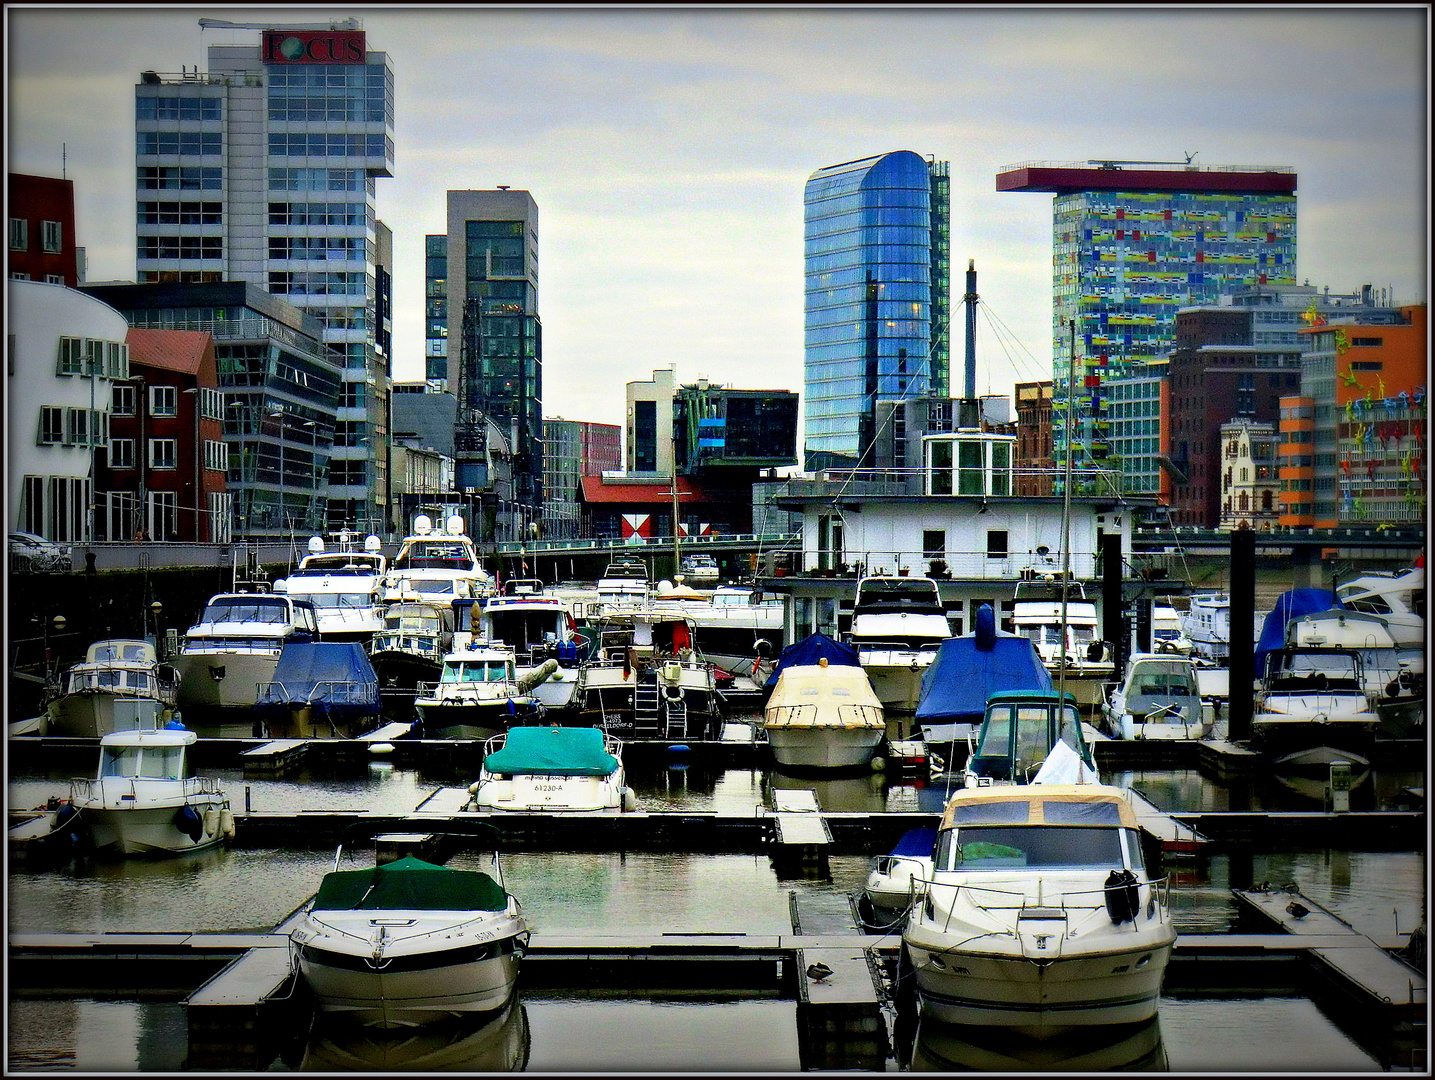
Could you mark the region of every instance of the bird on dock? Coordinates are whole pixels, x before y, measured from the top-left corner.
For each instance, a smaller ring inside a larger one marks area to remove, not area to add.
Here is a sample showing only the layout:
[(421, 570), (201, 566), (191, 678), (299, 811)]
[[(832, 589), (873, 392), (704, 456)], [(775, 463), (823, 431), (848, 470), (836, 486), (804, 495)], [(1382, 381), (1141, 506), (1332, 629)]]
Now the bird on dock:
[(1296, 919), (1302, 918), (1309, 913), (1310, 909), (1304, 905), (1296, 901), (1292, 900), (1286, 907), (1286, 911)]
[(822, 981), (833, 973), (833, 969), (821, 962), (816, 962), (806, 967), (806, 973), (808, 977), (815, 981)]

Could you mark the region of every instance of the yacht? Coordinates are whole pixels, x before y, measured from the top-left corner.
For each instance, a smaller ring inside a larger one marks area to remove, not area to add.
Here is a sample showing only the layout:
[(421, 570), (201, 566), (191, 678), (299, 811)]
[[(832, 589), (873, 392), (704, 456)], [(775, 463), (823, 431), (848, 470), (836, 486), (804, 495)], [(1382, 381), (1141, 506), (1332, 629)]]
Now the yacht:
[(483, 811), (572, 812), (623, 811), (636, 806), (634, 791), (626, 785), (621, 741), (595, 728), (537, 725), (512, 726), (507, 733), (487, 740), (480, 777), (469, 789), (473, 809)]
[(1122, 682), (1113, 691), (1102, 708), (1107, 735), (1119, 739), (1201, 740), (1211, 735), (1213, 720), (1207, 717), (1195, 663), (1191, 658), (1165, 653), (1135, 653), (1130, 657)]
[(456, 514), (447, 518), (442, 532), (436, 532), (432, 521), (427, 515), (418, 515), (414, 521), (414, 532), (404, 539), (384, 578), (384, 602), (389, 603), (410, 599), (429, 599), (448, 604), (454, 599), (486, 596), (493, 591), (492, 578), (481, 565), (474, 542), (465, 532), (464, 519)]
[(583, 639), (578, 633), (575, 621), (557, 596), (546, 591), (542, 582), (534, 579), (508, 579), (498, 594), (488, 598), (478, 613), (478, 635), (489, 640), (502, 642), (515, 650), (517, 679), (522, 679), (552, 659), (557, 665), (545, 680), (533, 688), (533, 696), (547, 708), (567, 708), (571, 705), (577, 682)]
[(383, 625), (383, 583), (387, 565), (377, 536), (366, 537), (363, 551), (347, 550), (347, 534), (341, 534), (341, 550), (326, 551), (321, 537), (310, 537), (307, 554), (286, 579), (275, 582), (274, 591), (314, 605), (320, 640), (367, 644)]
[(806, 769), (852, 768), (871, 765), (886, 731), (883, 708), (871, 688), (866, 671), (859, 666), (829, 665), (825, 657), (813, 665), (787, 667), (780, 675), (763, 712), (763, 727), (775, 762), (782, 767)]
[(920, 699), (923, 678), (943, 641), (952, 636), (936, 581), (925, 577), (867, 576), (857, 582), (849, 641), (857, 651), (863, 668), (867, 671), (874, 693), (888, 711), (915, 713)]
[(312, 605), (281, 594), (250, 592), (217, 594), (210, 599), (196, 623), (187, 630), (174, 664), (178, 674), (176, 705), (194, 727), (207, 736), (250, 737), (253, 725), (252, 713), (260, 687), (272, 682), (284, 645), (318, 640), (317, 616)]
[(416, 598), (394, 602), (384, 609), (382, 628), (368, 644), (369, 655), (378, 683), (383, 713), (396, 719), (411, 720), (414, 714), (413, 703), (421, 689), (438, 681), (442, 671), (444, 657), (453, 650), (455, 611), (451, 603)]
[(1397, 645), (1403, 648), (1423, 648), (1425, 643), (1424, 626), (1425, 596), (1423, 565), (1392, 574), (1368, 573), (1336, 586), (1335, 593), (1344, 608), (1380, 617), (1386, 622)]
[[(758, 699), (784, 644), (784, 615), (782, 597), (776, 594), (765, 594), (746, 586), (723, 586), (705, 595), (693, 593), (698, 599), (685, 604), (684, 610), (694, 625), (704, 656), (720, 670), (733, 676), (732, 682), (722, 688), (725, 697), (732, 700)], [(666, 602), (671, 594), (659, 591), (658, 602)]]
[(95, 853), (128, 856), (165, 856), (200, 850), (219, 844), (235, 832), (228, 800), (214, 779), (193, 775), (188, 755), (198, 740), (196, 733), (175, 720), (162, 723), (156, 709), (101, 737), (100, 758), (96, 778), (71, 780), (69, 802), (87, 828)]
[(1365, 688), (1360, 652), (1349, 648), (1293, 646), (1269, 651), (1261, 672), (1251, 722), (1252, 739), (1265, 753), (1278, 757), (1320, 746), (1368, 754), (1381, 721), (1372, 696)]
[(351, 852), (357, 840), (384, 828), (398, 829), (388, 839), (407, 840), (415, 833), (474, 838), (497, 835), (491, 826), (478, 822), (414, 823), (401, 820), (358, 822), (341, 839), (332, 870), (326, 874), (289, 940), (298, 971), (314, 995), (319, 1010), (385, 1029), (428, 1024), (461, 1014), (498, 1014), (511, 1003), (530, 931), (519, 901), (505, 889), (495, 840), (486, 841), (487, 856), (482, 869), (452, 869), (408, 853), (381, 863), (377, 843), (375, 866), (343, 870), (346, 845)]
[(515, 651), (504, 643), (473, 639), (444, 657), (438, 684), (419, 692), (414, 702), (425, 738), (487, 739), (506, 730), (511, 724), (541, 716), (542, 708), (528, 693), (535, 678), (552, 670), (543, 668), (521, 681), (517, 676)]
[(1058, 579), (1020, 580), (1015, 587), (1012, 624), (1013, 632), (1030, 639), (1055, 682), (1061, 681), (1082, 707), (1096, 709), (1103, 701), (1105, 685), (1113, 680), (1115, 671), (1111, 648), (1101, 637), (1096, 605), (1087, 598), (1081, 582)]
[(1204, 660), (1224, 665), (1229, 655), (1230, 643), (1229, 596), (1222, 592), (1192, 594), (1187, 598), (1188, 606), (1181, 618), (1181, 627), (1184, 637), (1191, 642), (1192, 652)]
[(1099, 784), (1034, 784), (961, 790), (948, 801), (938, 832), (931, 873), (902, 931), (904, 964), (910, 966), (922, 1015), (945, 1023), (1006, 1028), (1028, 1037), (1049, 1038), (1076, 1028), (1146, 1022), (1156, 1015), (1164, 973), (1176, 935), (1168, 907), (1168, 880), (1152, 880), (1144, 865), (1140, 830), (1133, 807), (1122, 790)]
[(171, 709), (175, 703), (175, 686), (172, 669), (161, 664), (154, 643), (139, 639), (105, 639), (91, 644), (86, 651), (85, 660), (68, 669), (58, 693), (46, 706), (45, 729), (48, 734), (98, 738), (114, 730), (117, 718), (135, 719), (142, 702), (156, 702), (161, 709)]
[(1159, 600), (1153, 604), (1151, 611), (1151, 644), (1153, 652), (1174, 652), (1188, 657), (1192, 651), (1192, 644), (1183, 631), (1180, 614), (1171, 604), (1169, 600)]
[(647, 567), (641, 560), (634, 557), (621, 557), (611, 561), (596, 583), (595, 597), (588, 605), (589, 618), (598, 618), (609, 611), (622, 610), (643, 605), (650, 597), (652, 590)]
[(695, 553), (682, 558), (680, 569), (685, 584), (697, 588), (712, 587), (718, 585), (720, 578), (720, 570), (716, 560), (711, 554)]
[(1350, 648), (1359, 651), (1364, 688), (1374, 700), (1385, 732), (1395, 737), (1416, 737), (1425, 724), (1425, 658), (1423, 649), (1399, 646), (1385, 618), (1355, 610), (1333, 609), (1328, 611), (1300, 616), (1286, 625), (1286, 640), (1289, 645)]

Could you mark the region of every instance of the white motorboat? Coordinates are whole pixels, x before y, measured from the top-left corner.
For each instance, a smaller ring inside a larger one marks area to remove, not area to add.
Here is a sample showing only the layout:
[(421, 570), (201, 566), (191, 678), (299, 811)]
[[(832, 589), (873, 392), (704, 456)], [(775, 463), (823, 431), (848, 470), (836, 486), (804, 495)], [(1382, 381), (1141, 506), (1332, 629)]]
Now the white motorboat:
[(715, 558), (709, 553), (695, 553), (684, 557), (681, 562), (680, 569), (685, 585), (696, 588), (716, 587), (720, 579), (720, 569)]
[(105, 639), (89, 645), (83, 662), (73, 666), (66, 672), (59, 694), (46, 705), (45, 726), (48, 733), (96, 739), (114, 730), (117, 717), (134, 720), (143, 702), (155, 702), (164, 710), (175, 705), (175, 686), (172, 669), (160, 663), (156, 647), (150, 642), (138, 639)]
[(772, 671), (775, 658), (781, 653), (784, 637), (782, 598), (775, 594), (763, 594), (749, 587), (725, 586), (708, 593), (677, 589), (659, 591), (655, 600), (660, 606), (681, 603), (683, 612), (693, 625), (703, 656), (718, 668), (721, 692), (729, 703), (757, 703), (764, 695), (763, 687)]
[(923, 677), (935, 658), (939, 646), (952, 635), (936, 582), (927, 577), (869, 576), (859, 580), (856, 589), (849, 643), (857, 650), (862, 667), (867, 671), (874, 693), (887, 711), (915, 713), (920, 700)]
[(1195, 662), (1190, 658), (1171, 654), (1135, 653), (1129, 659), (1124, 679), (1103, 706), (1104, 723), (1108, 734), (1114, 738), (1133, 739), (1200, 740), (1210, 736), (1215, 721), (1207, 717), (1199, 687)]
[(1040, 691), (1004, 691), (989, 696), (981, 728), (968, 755), (963, 776), (964, 787), (972, 788), (1033, 782), (1058, 745), (1063, 745), (1075, 755), (1080, 782), (1100, 782), (1092, 751), (1084, 733), (1075, 697), (1071, 694)]
[(582, 639), (571, 616), (560, 598), (546, 590), (542, 582), (534, 579), (509, 579), (504, 582), (499, 594), (488, 598), (478, 615), (478, 635), (493, 641), (500, 641), (515, 650), (517, 678), (521, 680), (551, 659), (557, 663), (551, 674), (533, 689), (533, 696), (547, 708), (566, 708), (571, 705), (578, 678)]
[(1336, 596), (1346, 609), (1380, 617), (1386, 622), (1397, 645), (1403, 648), (1423, 648), (1425, 643), (1424, 624), (1425, 599), (1424, 566), (1418, 566), (1393, 574), (1367, 573), (1335, 587)]
[(1360, 655), (1364, 689), (1373, 697), (1385, 731), (1396, 737), (1417, 736), (1425, 721), (1425, 660), (1423, 648), (1399, 646), (1385, 618), (1355, 610), (1333, 609), (1329, 611), (1304, 615), (1290, 621), (1286, 628), (1286, 644), (1295, 646), (1354, 648)]
[(596, 583), (595, 598), (586, 606), (590, 618), (598, 618), (610, 611), (620, 611), (642, 606), (650, 597), (652, 590), (647, 566), (640, 559), (629, 557), (612, 560)]
[(815, 665), (793, 666), (782, 670), (763, 713), (763, 725), (773, 757), (779, 766), (801, 768), (850, 768), (870, 765), (885, 736), (884, 709), (871, 688), (865, 669), (843, 665), (828, 665), (825, 658)]
[(495, 842), (487, 842), (483, 869), (453, 869), (409, 855), (361, 869), (341, 869), (346, 846), (352, 851), (357, 838), (385, 829), (450, 837), (496, 835), (492, 827), (476, 822), (420, 823), (402, 820), (358, 822), (340, 843), (332, 871), (325, 875), (300, 924), (291, 932), (291, 947), (299, 973), (312, 991), (319, 1009), (379, 1027), (398, 1027), (430, 1023), (458, 1014), (498, 1013), (513, 1000), (521, 960), (530, 932), (519, 903), (505, 888)]
[(517, 726), (487, 741), (480, 777), (469, 789), (475, 810), (587, 812), (632, 810), (636, 805), (634, 791), (626, 785), (621, 741), (595, 728), (539, 725)]
[[(515, 651), (503, 643), (473, 638), (444, 657), (438, 684), (417, 694), (415, 703), (424, 736), (428, 738), (486, 739), (506, 730), (510, 724), (541, 716), (541, 707), (528, 693), (538, 672), (521, 681), (517, 677)], [(557, 662), (547, 661), (554, 668)]]
[(582, 664), (573, 700), (585, 722), (595, 722), (599, 727), (667, 738), (716, 738), (719, 721), (716, 668), (696, 649), (692, 622), (676, 608), (611, 609), (593, 630), (590, 657)]
[(356, 641), (366, 645), (383, 626), (384, 603), (382, 599), (387, 562), (381, 551), (378, 536), (366, 538), (363, 551), (344, 550), (326, 551), (322, 538), (315, 536), (309, 540), (309, 552), (287, 578), (274, 582), (274, 591), (314, 605), (320, 639), (326, 641)]
[(411, 599), (428, 599), (447, 604), (456, 598), (471, 598), (489, 595), (493, 590), (493, 579), (482, 566), (474, 542), (466, 533), (464, 519), (456, 514), (446, 518), (443, 532), (435, 532), (432, 520), (427, 515), (418, 515), (414, 520), (414, 532), (404, 539), (385, 576), (383, 600), (388, 603)]
[(870, 865), (862, 896), (866, 909), (862, 914), (869, 927), (876, 929), (890, 929), (899, 926), (914, 902), (915, 897), (922, 893), (931, 875), (937, 830), (925, 827), (906, 831), (902, 835), (889, 853), (875, 857)]
[(88, 830), (94, 852), (101, 854), (152, 856), (173, 855), (212, 847), (234, 834), (234, 822), (227, 798), (213, 778), (192, 775), (187, 751), (197, 743), (196, 733), (173, 719), (162, 726), (156, 709), (150, 716), (140, 717), (132, 726), (114, 731), (101, 737), (99, 767), (95, 778), (71, 780), (69, 801)]
[(1251, 722), (1252, 739), (1267, 753), (1277, 757), (1320, 746), (1368, 753), (1381, 722), (1372, 695), (1365, 688), (1360, 653), (1352, 649), (1295, 646), (1272, 650), (1267, 656), (1256, 694)]
[(961, 790), (948, 802), (938, 833), (931, 875), (903, 930), (904, 960), (910, 967), (923, 1014), (946, 1023), (1003, 1027), (1042, 1039), (1073, 1028), (1145, 1022), (1157, 1014), (1163, 977), (1176, 935), (1167, 904), (1168, 879), (1151, 881), (1144, 864), (1140, 832), (1134, 810), (1121, 789), (1097, 784), (1051, 785), (1037, 784)]
[(313, 605), (282, 595), (258, 592), (219, 593), (210, 599), (196, 624), (188, 628), (174, 665), (178, 672), (176, 705), (193, 726), (206, 735), (249, 737), (252, 733), (252, 713), (260, 687), (272, 682), (284, 646), (288, 643), (316, 641), (319, 633)]
[(1016, 584), (1012, 612), (1012, 628), (1015, 633), (1031, 640), (1054, 682), (1060, 679), (1082, 707), (1099, 707), (1103, 699), (1103, 687), (1114, 679), (1114, 665), (1110, 646), (1101, 639), (1096, 604), (1087, 599), (1082, 583), (1058, 577), (1020, 581)]
[(1192, 644), (1183, 631), (1180, 613), (1167, 601), (1156, 601), (1151, 608), (1151, 646), (1153, 652), (1163, 653), (1172, 652), (1185, 656), (1192, 655)]
[(1224, 664), (1229, 656), (1230, 642), (1229, 595), (1221, 592), (1191, 594), (1187, 599), (1187, 609), (1181, 613), (1180, 622), (1183, 635), (1191, 644), (1192, 652), (1201, 658), (1216, 663)]

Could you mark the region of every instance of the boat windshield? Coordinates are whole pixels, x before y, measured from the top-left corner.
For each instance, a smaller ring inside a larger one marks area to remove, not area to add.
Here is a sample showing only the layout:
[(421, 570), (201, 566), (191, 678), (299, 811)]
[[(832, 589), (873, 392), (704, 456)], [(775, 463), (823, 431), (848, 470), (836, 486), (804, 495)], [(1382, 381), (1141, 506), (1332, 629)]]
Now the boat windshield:
[(478, 661), (470, 660), (445, 664), (441, 681), (447, 683), (499, 682), (509, 679), (509, 667), (507, 662), (502, 660)]
[(103, 748), (99, 777), (116, 777), (182, 780), (183, 748), (179, 746), (169, 747), (156, 747), (115, 746)]
[(290, 607), (286, 600), (275, 597), (248, 596), (218, 599), (207, 605), (200, 621), (205, 623), (238, 622), (285, 624), (290, 623)]
[(1197, 693), (1191, 667), (1170, 661), (1154, 661), (1139, 665), (1133, 675), (1131, 692), (1135, 694), (1158, 695), (1193, 696)]
[(420, 569), (439, 569), (470, 570), (474, 568), (475, 559), (471, 547), (463, 541), (455, 540), (427, 539), (412, 541), (394, 561), (395, 570)]
[(1124, 830), (1108, 827), (1046, 825), (997, 825), (971, 826), (943, 830), (939, 836), (935, 854), (934, 869), (956, 871), (1008, 870), (1013, 868), (1102, 870), (1124, 868), (1124, 847), (1121, 834)]
[(291, 591), (289, 594), (292, 599), (311, 602), (318, 609), (346, 609), (359, 610), (368, 609), (378, 606), (372, 593), (367, 592), (345, 593), (334, 592), (300, 593)]
[(120, 645), (112, 644), (95, 646), (92, 650), (91, 662), (99, 662), (130, 661), (143, 662), (147, 660), (146, 654), (147, 645), (136, 643)]

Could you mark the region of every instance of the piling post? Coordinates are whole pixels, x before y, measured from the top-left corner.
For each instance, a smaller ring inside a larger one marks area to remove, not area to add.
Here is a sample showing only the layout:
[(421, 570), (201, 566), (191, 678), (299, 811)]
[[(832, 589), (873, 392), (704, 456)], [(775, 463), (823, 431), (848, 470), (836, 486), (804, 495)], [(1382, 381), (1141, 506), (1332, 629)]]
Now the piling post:
[(1102, 637), (1111, 644), (1114, 670), (1118, 677), (1125, 670), (1126, 660), (1130, 653), (1128, 624), (1126, 619), (1123, 592), (1122, 537), (1120, 533), (1102, 535), (1100, 539), (1102, 590)]
[(1254, 659), (1255, 609), (1255, 533), (1251, 530), (1233, 530), (1230, 535), (1230, 559), (1228, 691), (1228, 739), (1233, 742), (1248, 740), (1251, 735), (1255, 680)]

